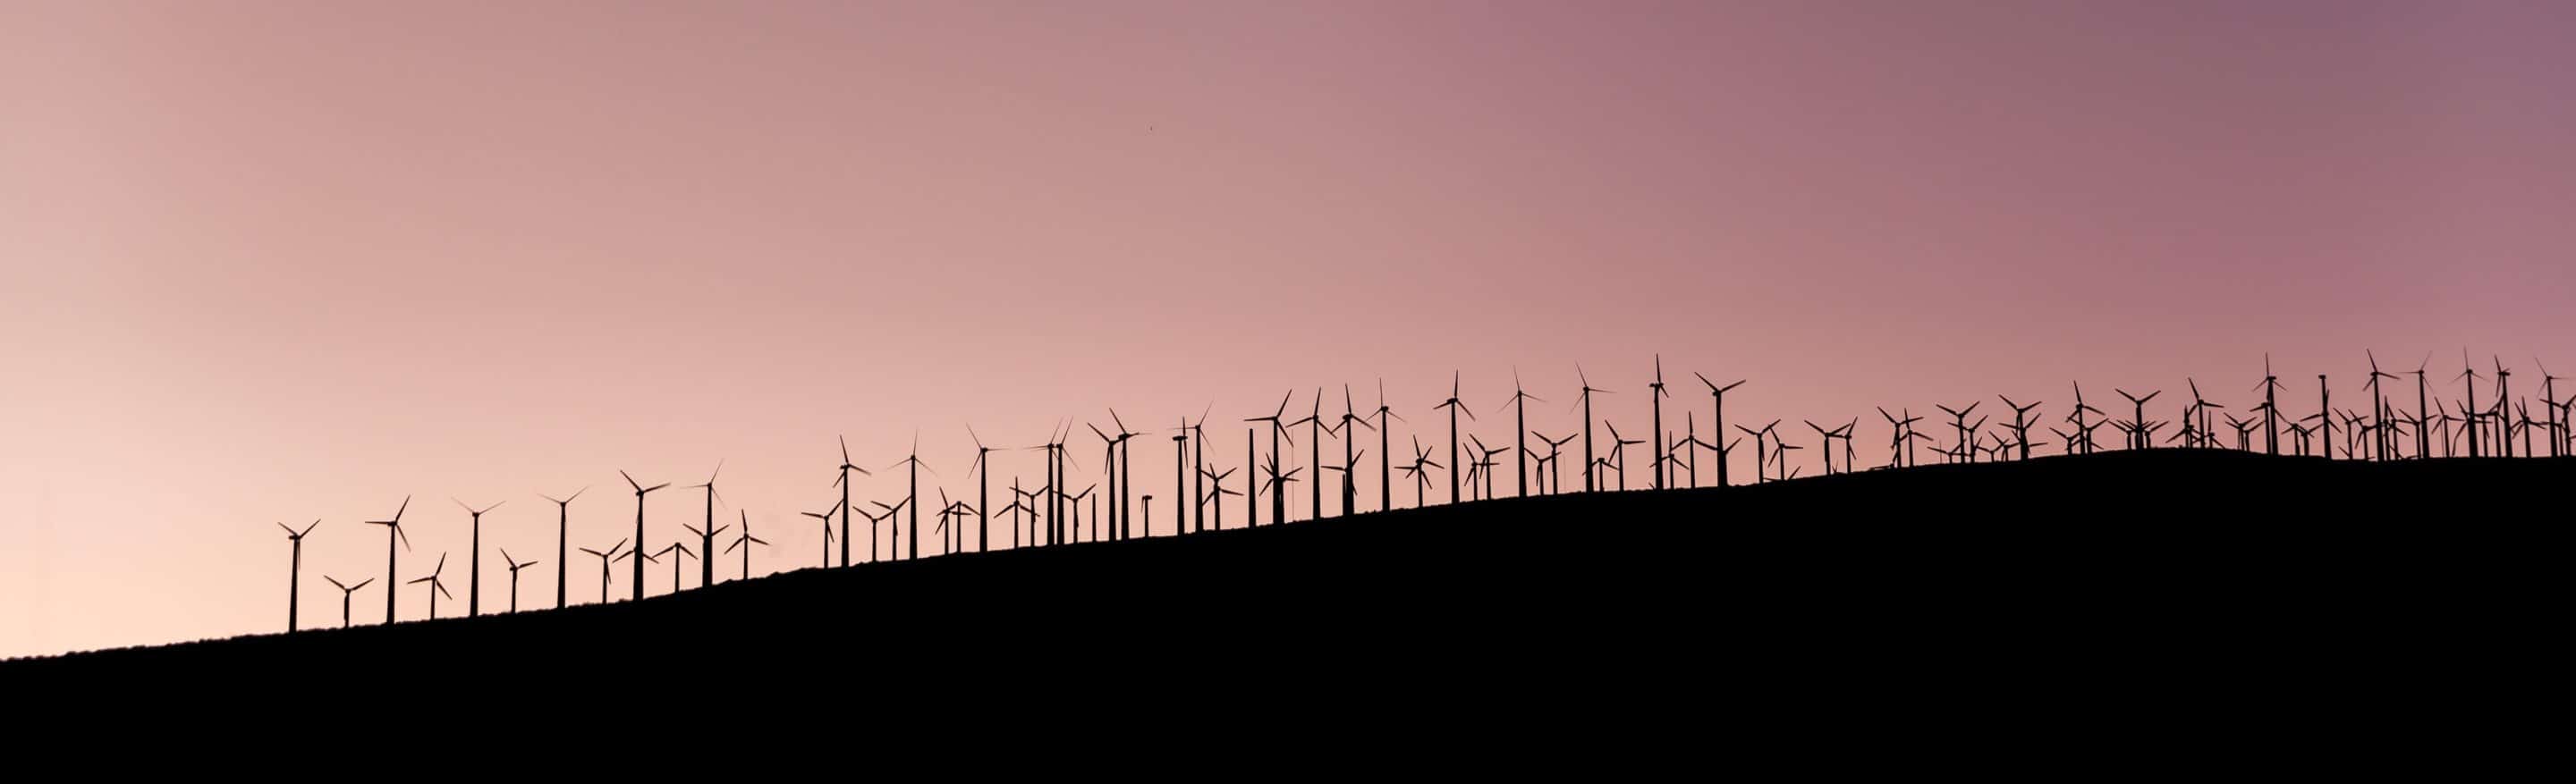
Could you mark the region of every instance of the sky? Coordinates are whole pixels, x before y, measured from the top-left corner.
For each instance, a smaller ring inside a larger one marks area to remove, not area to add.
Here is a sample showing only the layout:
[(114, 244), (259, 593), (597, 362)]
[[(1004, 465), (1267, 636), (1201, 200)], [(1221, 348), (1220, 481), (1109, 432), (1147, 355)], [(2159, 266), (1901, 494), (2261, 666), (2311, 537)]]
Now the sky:
[[(970, 426), (992, 445), (1027, 447), (1069, 422), (1077, 461), (1095, 470), (1110, 409), (1142, 431), (1132, 470), (1169, 530), (1172, 425), (1211, 409), (1211, 456), (1239, 465), (1247, 418), (1348, 385), (1368, 409), (1382, 378), (1398, 441), (1446, 434), (1434, 411), (1454, 370), (1486, 441), (1511, 438), (1502, 410), (1516, 373), (1534, 395), (1532, 429), (1573, 433), (1577, 362), (1599, 387), (1598, 417), (1643, 431), (1654, 357), (1674, 384), (1667, 419), (1708, 413), (1695, 372), (1750, 382), (1728, 396), (1730, 418), (1860, 422), (1864, 464), (1888, 435), (1873, 411), (2012, 396), (2062, 417), (2070, 381), (2183, 397), (2186, 378), (2242, 413), (2267, 351), (2308, 412), (2316, 372), (2350, 402), (2372, 349), (2384, 365), (2456, 376), (2463, 348), (2537, 382), (2539, 361), (2576, 369), (2575, 283), (2576, 5), (2508, 2), (872, 2), (226, 3), (0, 0), (0, 498), (0, 657), (281, 630), (289, 543), (272, 522), (321, 523), (304, 546), (303, 623), (337, 623), (327, 576), (378, 581), (356, 596), (358, 621), (382, 620), (382, 519), (410, 496), (401, 580), (423, 576), (440, 552), (462, 608), (470, 504), (485, 505), (484, 599), (505, 605), (499, 550), (538, 559), (521, 601), (552, 603), (552, 495), (590, 488), (570, 509), (573, 546), (601, 547), (628, 534), (636, 502), (619, 477), (696, 484), (723, 460), (724, 518), (746, 513), (764, 540), (754, 572), (813, 565), (822, 534), (801, 512), (830, 507), (838, 435), (869, 468), (891, 465), (918, 439), (926, 486), (972, 495)], [(655, 549), (705, 512), (696, 492), (673, 487), (646, 500)], [(1041, 481), (1038, 452), (996, 452), (994, 484)], [(880, 470), (856, 497), (899, 499), (900, 475)], [(411, 585), (401, 615), (427, 612)]]

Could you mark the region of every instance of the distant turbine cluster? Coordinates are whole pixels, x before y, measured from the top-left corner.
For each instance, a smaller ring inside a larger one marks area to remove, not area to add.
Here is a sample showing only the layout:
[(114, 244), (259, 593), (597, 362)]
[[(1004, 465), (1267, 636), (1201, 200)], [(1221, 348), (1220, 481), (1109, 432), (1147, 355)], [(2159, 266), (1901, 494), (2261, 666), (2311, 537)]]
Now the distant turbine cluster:
[[(2235, 416), (2186, 377), (2190, 398), (2170, 419), (2151, 419), (2150, 407), (2163, 391), (2113, 390), (2132, 405), (2129, 418), (2115, 418), (2088, 403), (2078, 382), (2068, 412), (2054, 420), (2037, 415), (2043, 403), (1996, 396), (2003, 408), (1976, 415), (1984, 400), (1934, 405), (1948, 421), (1877, 408), (1888, 429), (1884, 462), (1863, 469), (1857, 461), (1860, 416), (1839, 424), (1803, 420), (1813, 440), (1793, 444), (1776, 419), (1757, 427), (1730, 425), (1744, 436), (1719, 445), (1701, 439), (1692, 411), (1679, 434), (1668, 430), (1662, 406), (1669, 397), (1659, 355), (1646, 385), (1648, 429), (1633, 437), (1595, 414), (1595, 396), (1615, 391), (1593, 386), (1580, 365), (1575, 401), (1583, 427), (1558, 438), (1529, 428), (1527, 404), (1548, 402), (1528, 391), (1515, 370), (1508, 405), (1513, 415), (1508, 445), (1490, 446), (1458, 420), (1479, 421), (1462, 396), (1463, 373), (1453, 373), (1451, 391), (1427, 410), (1447, 412), (1446, 464), (1410, 433), (1410, 459), (1396, 462), (1391, 447), (1392, 423), (1412, 424), (1387, 403), (1382, 379), (1374, 410), (1358, 409), (1346, 384), (1342, 414), (1326, 416), (1324, 388), (1316, 388), (1306, 417), (1289, 420), (1293, 389), (1268, 414), (1248, 417), (1243, 464), (1226, 467), (1204, 428), (1215, 406), (1171, 429), (1176, 459), (1168, 536), (1224, 531), (1227, 496), (1241, 497), (1240, 529), (1261, 526), (1266, 495), (1269, 526), (1292, 522), (1291, 484), (1306, 482), (1306, 519), (1325, 517), (1324, 474), (1333, 472), (1340, 516), (1394, 510), (1396, 471), (1413, 487), (1415, 509), (1428, 505), (1437, 472), (1448, 486), (1448, 503), (1500, 498), (1500, 456), (1512, 456), (1512, 497), (1562, 494), (1563, 448), (1581, 439), (1581, 491), (1628, 490), (1627, 449), (1645, 445), (1648, 489), (1699, 488), (1703, 456), (1714, 456), (1714, 487), (1734, 487), (1727, 466), (1747, 437), (1753, 441), (1754, 485), (1796, 478), (1805, 467), (1790, 454), (1811, 449), (1819, 475), (1915, 467), (1926, 451), (1944, 463), (2023, 461), (2053, 447), (2065, 455), (2088, 455), (2102, 448), (2101, 427), (2116, 429), (2123, 451), (2172, 447), (2258, 451), (2269, 454), (2352, 460), (2564, 456), (2576, 453), (2569, 427), (2576, 397), (2557, 398), (2554, 377), (2541, 364), (2541, 419), (2511, 389), (2512, 370), (2494, 358), (2490, 374), (2480, 375), (2464, 350), (2458, 401), (2432, 395), (2428, 355), (2414, 372), (2418, 397), (2411, 413), (2387, 396), (2382, 381), (2402, 381), (2367, 351), (2361, 410), (2333, 407), (2327, 374), (2319, 374), (2317, 411), (2295, 418), (2282, 408), (2283, 385), (2265, 356), (2259, 401)], [(1023, 447), (1043, 454), (1040, 477), (1010, 476), (1006, 505), (989, 505), (995, 452), (970, 425), (975, 496), (972, 504), (934, 486), (936, 555), (972, 552), (1155, 537), (1151, 501), (1131, 473), (1134, 432), (1110, 409), (1111, 430), (1084, 423), (1102, 444), (1096, 483), (1066, 446), (1074, 421), (1062, 419), (1043, 442)], [(670, 560), (674, 593), (684, 588), (686, 560), (698, 560), (699, 588), (717, 584), (715, 557), (740, 552), (740, 579), (752, 576), (752, 548), (771, 544), (752, 535), (747, 511), (737, 509), (738, 525), (715, 525), (722, 460), (703, 484), (704, 519), (667, 543), (652, 549), (643, 501), (670, 483), (647, 486), (620, 470), (637, 499), (633, 534), (603, 549), (569, 546), (569, 507), (588, 487), (564, 497), (539, 496), (557, 504), (556, 609), (569, 604), (568, 559), (573, 548), (600, 561), (599, 603), (609, 603), (616, 563), (630, 562), (630, 599), (645, 598), (645, 563)], [(907, 469), (901, 498), (856, 502), (850, 474), (875, 475), (855, 464), (843, 437), (832, 482), (839, 496), (822, 511), (799, 511), (822, 524), (821, 568), (852, 567), (853, 515), (866, 518), (866, 563), (921, 559), (921, 457), (917, 432), (909, 454), (881, 470)], [(412, 548), (403, 524), (408, 496), (390, 519), (363, 522), (387, 527), (385, 622), (397, 620), (397, 586), (421, 584), (428, 618), (436, 619), (439, 598), (455, 599), (444, 581), (444, 552), (427, 575), (400, 580), (398, 555)], [(467, 617), (480, 615), (482, 523), (502, 502), (479, 508), (457, 501), (469, 524)], [(291, 545), (288, 632), (297, 631), (302, 546), (320, 520), (299, 529), (283, 525)], [(1379, 494), (1374, 509), (1363, 509), (1358, 478), (1367, 455), (1359, 430), (1375, 434)], [(1726, 432), (1726, 394), (1744, 385), (1694, 374), (1710, 392), (1712, 439)], [(520, 570), (537, 565), (496, 548), (510, 574), (510, 612), (518, 612)], [(324, 575), (343, 594), (342, 621), (348, 627), (353, 596), (377, 578), (350, 583)], [(1299, 426), (1305, 427), (1307, 465), (1288, 465)], [(1323, 462), (1327, 438), (1342, 440), (1339, 462)], [(992, 517), (1006, 514), (1007, 541), (995, 542)], [(2033, 441), (2030, 430), (2044, 426), (2056, 442)], [(736, 533), (720, 554), (714, 547), (728, 529)], [(2490, 381), (2486, 406), (2479, 405), (2481, 384)], [(2004, 409), (2012, 419), (1987, 428)], [(1610, 437), (1596, 444), (1596, 426)], [(1145, 514), (1132, 515), (1140, 495)]]

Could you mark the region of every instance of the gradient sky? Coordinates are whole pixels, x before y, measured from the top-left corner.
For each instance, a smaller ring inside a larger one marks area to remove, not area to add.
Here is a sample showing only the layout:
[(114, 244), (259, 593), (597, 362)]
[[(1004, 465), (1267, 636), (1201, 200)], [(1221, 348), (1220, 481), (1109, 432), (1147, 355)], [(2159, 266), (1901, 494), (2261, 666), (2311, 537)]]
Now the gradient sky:
[[(271, 522), (324, 520), (306, 547), (305, 623), (337, 622), (327, 575), (381, 578), (357, 599), (361, 621), (381, 615), (382, 530), (358, 526), (413, 494), (404, 580), (450, 550), (449, 581), (463, 597), (466, 518), (448, 499), (508, 504), (486, 519), (486, 543), (552, 561), (552, 494), (592, 487), (573, 508), (576, 547), (622, 538), (634, 508), (615, 471), (688, 484), (726, 458), (724, 487), (774, 543), (756, 569), (811, 565), (820, 535), (797, 511), (827, 507), (838, 433), (871, 465), (891, 464), (914, 435), (952, 493), (970, 492), (968, 422), (997, 444), (1029, 445), (1072, 416), (1083, 466), (1099, 465), (1085, 422), (1167, 426), (1215, 401), (1214, 453), (1238, 464), (1243, 428), (1288, 389), (1354, 383), (1367, 407), (1375, 379), (1426, 434), (1453, 367), (1480, 415), (1505, 401), (1514, 367), (1541, 397), (1533, 427), (1570, 433), (1575, 361), (1608, 387), (1600, 415), (1641, 430), (1651, 354), (1682, 384), (1669, 414), (1707, 409), (1691, 370), (1753, 381), (1729, 399), (1736, 417), (1864, 420), (1863, 453), (1886, 437), (1869, 408), (2027, 396), (2062, 416), (2067, 380), (2180, 394), (2186, 374), (2241, 412), (2268, 349), (2308, 410), (2319, 371), (2351, 402), (2366, 347), (2388, 364), (2456, 373), (2460, 348), (2576, 369), (2575, 268), (2576, 5), (2502, 2), (1056, 3), (226, 3), (0, 0), (0, 559), (0, 656), (277, 630), (288, 547)], [(1136, 449), (1135, 474), (1169, 524), (1170, 443), (1159, 432)], [(650, 500), (657, 548), (700, 514), (696, 496), (674, 488)], [(1035, 453), (1013, 452), (996, 476), (1039, 477)], [(552, 564), (529, 578), (525, 602), (552, 602)], [(893, 500), (892, 475), (862, 483), (860, 497)], [(507, 585), (487, 553), (487, 600)]]

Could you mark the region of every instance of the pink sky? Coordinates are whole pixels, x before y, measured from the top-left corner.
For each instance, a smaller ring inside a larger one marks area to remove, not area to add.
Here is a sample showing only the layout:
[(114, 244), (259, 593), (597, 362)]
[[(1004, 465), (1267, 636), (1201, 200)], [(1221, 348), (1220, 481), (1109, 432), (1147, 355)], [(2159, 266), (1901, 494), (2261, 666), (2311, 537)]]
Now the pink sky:
[[(775, 543), (757, 570), (810, 565), (820, 536), (796, 511), (826, 507), (837, 432), (872, 466), (892, 463), (915, 432), (952, 493), (969, 492), (967, 422), (998, 443), (1034, 444), (1062, 417), (1165, 427), (1215, 400), (1218, 422), (1264, 413), (1285, 389), (1385, 380), (1393, 403), (1429, 434), (1452, 367), (1481, 415), (1504, 401), (1514, 366), (1542, 397), (1532, 426), (1568, 433), (1576, 360), (1608, 387), (1601, 415), (1643, 430), (1647, 362), (1660, 350), (1680, 393), (1667, 414), (1707, 410), (1691, 371), (1752, 380), (1729, 404), (1735, 417), (1864, 420), (1862, 451), (1886, 437), (1868, 407), (2033, 397), (2061, 416), (2067, 379), (2180, 394), (2186, 373), (2240, 412), (2267, 348), (2291, 380), (2332, 372), (2339, 401), (2356, 400), (2364, 347), (2408, 369), (2429, 350), (2447, 379), (2464, 345), (2520, 368), (2569, 354), (2576, 190), (2576, 9), (2524, 3), (548, 3), (544, 4), (0, 2), (0, 498), (0, 656), (276, 630), (287, 546), (270, 522), (325, 520), (306, 547), (305, 623), (337, 622), (327, 575), (382, 578), (382, 530), (357, 526), (414, 494), (404, 580), (450, 550), (449, 581), (463, 597), (466, 519), (447, 499), (508, 504), (486, 519), (486, 544), (552, 560), (551, 494), (593, 486), (574, 508), (575, 546), (621, 538), (634, 510), (614, 471), (688, 484), (725, 458), (725, 488)], [(1159, 434), (1136, 450), (1135, 474), (1169, 524), (1170, 443)], [(676, 488), (651, 499), (657, 548), (700, 506)], [(1240, 462), (1242, 428), (1214, 428), (1216, 454)], [(552, 602), (552, 564), (527, 581), (526, 603)], [(1017, 452), (996, 475), (1040, 476), (1034, 453)], [(381, 615), (381, 579), (357, 598), (361, 621)], [(868, 480), (860, 497), (893, 500), (900, 482)], [(487, 550), (487, 600), (507, 584)]]

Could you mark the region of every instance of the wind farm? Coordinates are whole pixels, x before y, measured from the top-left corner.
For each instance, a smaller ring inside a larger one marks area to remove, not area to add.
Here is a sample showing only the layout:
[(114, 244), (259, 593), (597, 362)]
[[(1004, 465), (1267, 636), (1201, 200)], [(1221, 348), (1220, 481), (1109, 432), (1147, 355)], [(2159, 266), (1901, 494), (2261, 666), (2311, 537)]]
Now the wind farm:
[[(1503, 741), (1468, 762), (1587, 753), (1611, 776), (1721, 741), (1832, 763), (1860, 757), (1940, 770), (1931, 736), (1986, 735), (1948, 758), (2148, 760), (2297, 732), (2444, 754), (2433, 733), (2517, 723), (2479, 698), (2534, 693), (2557, 534), (2576, 460), (2568, 379), (2576, 178), (2576, 6), (2549, 3), (1745, 2), (1078, 3), (202, 3), (38, 0), (0, 25), (8, 110), (0, 153), (0, 434), (0, 684), (78, 689), (129, 718), (199, 716), (235, 703), (293, 708), (262, 728), (302, 756), (309, 724), (363, 728), (382, 746), (533, 748), (596, 763), (695, 755), (743, 765), (911, 748), (877, 724), (1085, 738), (1130, 712), (1146, 740), (1255, 737), (1291, 719), (1349, 749), (1427, 734)], [(127, 747), (191, 736), (79, 719), (36, 700), (41, 725), (119, 730)], [(588, 743), (591, 733), (680, 738), (676, 749)]]

